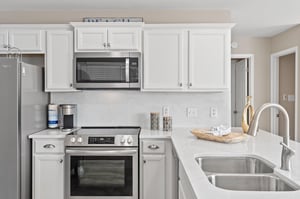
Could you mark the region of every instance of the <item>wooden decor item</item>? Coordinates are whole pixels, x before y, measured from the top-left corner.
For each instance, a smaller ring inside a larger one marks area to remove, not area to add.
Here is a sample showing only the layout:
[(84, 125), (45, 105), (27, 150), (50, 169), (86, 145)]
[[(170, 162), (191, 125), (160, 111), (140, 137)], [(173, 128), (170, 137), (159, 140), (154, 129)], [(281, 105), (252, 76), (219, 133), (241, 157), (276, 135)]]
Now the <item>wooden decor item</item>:
[(212, 134), (209, 134), (204, 131), (200, 129), (194, 129), (190, 132), (193, 134), (199, 139), (201, 139), (205, 140), (218, 142), (223, 143), (238, 143), (247, 140), (247, 135), (243, 133), (233, 132), (230, 133), (226, 135), (220, 136), (216, 136)]

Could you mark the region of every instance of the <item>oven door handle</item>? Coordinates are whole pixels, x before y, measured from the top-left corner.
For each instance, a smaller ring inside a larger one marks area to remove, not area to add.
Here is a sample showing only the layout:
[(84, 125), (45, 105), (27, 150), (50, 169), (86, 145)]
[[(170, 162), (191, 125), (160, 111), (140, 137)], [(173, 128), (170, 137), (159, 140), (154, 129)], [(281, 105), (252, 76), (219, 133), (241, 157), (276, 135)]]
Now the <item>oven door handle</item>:
[(66, 152), (67, 154), (76, 155), (108, 155), (129, 155), (136, 154), (137, 152), (137, 150), (102, 150), (85, 150), (71, 149), (67, 149)]

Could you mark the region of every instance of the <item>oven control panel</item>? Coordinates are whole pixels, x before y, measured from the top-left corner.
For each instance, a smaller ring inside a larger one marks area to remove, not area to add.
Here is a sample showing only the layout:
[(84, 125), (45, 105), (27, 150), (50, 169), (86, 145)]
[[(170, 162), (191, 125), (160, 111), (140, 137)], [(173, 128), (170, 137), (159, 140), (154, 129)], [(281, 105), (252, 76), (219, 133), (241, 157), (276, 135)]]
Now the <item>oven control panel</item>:
[(103, 136), (91, 135), (67, 135), (65, 139), (65, 146), (138, 146), (138, 135), (119, 135), (111, 136), (107, 135)]
[(113, 137), (89, 137), (88, 140), (88, 144), (114, 144), (115, 142), (115, 138)]

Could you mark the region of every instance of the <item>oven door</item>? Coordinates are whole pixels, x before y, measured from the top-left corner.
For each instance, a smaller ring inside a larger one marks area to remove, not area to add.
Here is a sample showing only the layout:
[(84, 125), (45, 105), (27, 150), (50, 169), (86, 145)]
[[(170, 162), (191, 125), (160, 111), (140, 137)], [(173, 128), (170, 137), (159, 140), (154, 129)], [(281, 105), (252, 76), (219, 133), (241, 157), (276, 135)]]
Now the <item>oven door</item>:
[(106, 198), (115, 199), (138, 199), (138, 148), (94, 148), (82, 147), (74, 148), (69, 147), (66, 151), (67, 158), (66, 165), (66, 199), (108, 199)]

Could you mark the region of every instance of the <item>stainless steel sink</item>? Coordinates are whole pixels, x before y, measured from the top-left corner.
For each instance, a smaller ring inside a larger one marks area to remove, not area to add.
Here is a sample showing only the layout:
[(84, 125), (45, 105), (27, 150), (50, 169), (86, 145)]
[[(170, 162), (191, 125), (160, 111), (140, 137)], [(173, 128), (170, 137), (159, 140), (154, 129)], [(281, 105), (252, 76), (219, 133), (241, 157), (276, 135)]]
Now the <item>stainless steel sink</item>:
[(226, 174), (213, 174), (208, 176), (208, 178), (209, 182), (217, 187), (230, 190), (245, 191), (292, 191), (299, 190), (298, 186), (290, 182), (285, 181), (278, 177), (274, 175), (267, 174), (255, 175), (245, 175), (238, 174), (240, 175)]
[(196, 160), (202, 169), (206, 174), (215, 173), (229, 173), (238, 174), (236, 173), (243, 174), (255, 174), (268, 173), (272, 173), (274, 172), (274, 168), (275, 166), (265, 160), (262, 159), (256, 156), (252, 156), (248, 155), (249, 156), (205, 156), (197, 157)]

